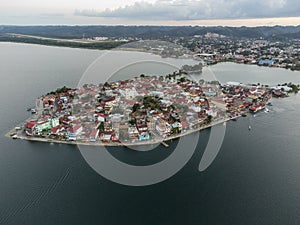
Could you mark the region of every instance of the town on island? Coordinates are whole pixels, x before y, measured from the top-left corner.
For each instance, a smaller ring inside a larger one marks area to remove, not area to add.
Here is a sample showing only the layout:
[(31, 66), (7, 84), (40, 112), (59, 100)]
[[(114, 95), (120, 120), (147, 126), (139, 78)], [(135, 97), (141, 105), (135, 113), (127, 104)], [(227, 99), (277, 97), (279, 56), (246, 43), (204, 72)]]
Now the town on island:
[(97, 84), (86, 84), (79, 88), (72, 89), (65, 86), (40, 97), (36, 101), (36, 107), (27, 109), (33, 114), (29, 119), (6, 134), (15, 139), (22, 139), (34, 141), (103, 146), (117, 146), (140, 145), (162, 143), (166, 146), (169, 146), (165, 141), (176, 139), (189, 134), (236, 118), (241, 116), (245, 117), (249, 113), (255, 113), (261, 110), (269, 110), (265, 107), (271, 104), (269, 100), (273, 97), (287, 97), (290, 92), (299, 92), (299, 86), (290, 83), (274, 87), (258, 84), (243, 84), (236, 82), (229, 82), (221, 85), (218, 81), (207, 81), (201, 80), (197, 82), (191, 79), (181, 71), (177, 71), (165, 76), (149, 76), (143, 74), (132, 79)]

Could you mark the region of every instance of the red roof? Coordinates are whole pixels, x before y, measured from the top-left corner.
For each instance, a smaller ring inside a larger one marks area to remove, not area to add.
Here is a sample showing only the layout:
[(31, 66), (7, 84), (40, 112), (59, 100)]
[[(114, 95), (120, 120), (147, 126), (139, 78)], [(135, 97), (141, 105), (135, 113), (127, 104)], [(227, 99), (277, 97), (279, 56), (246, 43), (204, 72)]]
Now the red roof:
[(69, 129), (71, 130), (68, 130), (72, 133), (74, 133), (79, 130), (82, 126), (78, 124), (76, 125)]
[(59, 130), (64, 129), (66, 128), (63, 126), (58, 126), (56, 127), (55, 127), (51, 129), (51, 133), (57, 133)]
[(186, 122), (182, 121), (181, 123), (183, 127), (188, 127), (190, 125)]
[(37, 122), (31, 121), (30, 121), (26, 123), (25, 126), (30, 129), (32, 129), (36, 123)]
[(137, 102), (136, 101), (127, 99), (125, 99), (122, 101), (128, 104), (133, 105)]
[(99, 130), (95, 129), (91, 131), (90, 136), (96, 136), (98, 132), (98, 131)]
[(102, 101), (106, 103), (107, 102), (114, 101), (115, 99), (115, 97), (114, 96), (110, 97)]
[(51, 133), (56, 134), (54, 133), (58, 133), (56, 132), (61, 128), (58, 127), (53, 128), (51, 129)]

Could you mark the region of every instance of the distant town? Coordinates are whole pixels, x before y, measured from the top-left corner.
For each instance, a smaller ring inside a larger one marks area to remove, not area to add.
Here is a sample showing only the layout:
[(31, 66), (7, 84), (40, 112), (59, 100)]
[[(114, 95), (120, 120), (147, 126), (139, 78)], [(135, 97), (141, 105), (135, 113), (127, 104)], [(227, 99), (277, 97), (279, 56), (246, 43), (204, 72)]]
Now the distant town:
[(270, 41), (262, 39), (254, 40), (248, 39), (236, 40), (232, 40), (222, 36), (215, 34), (207, 34), (204, 38), (197, 42), (198, 44), (195, 50), (196, 55), (202, 59), (208, 64), (215, 64), (221, 62), (232, 62), (248, 64), (253, 64), (261, 66), (274, 67), (284, 68), (294, 70), (300, 70), (299, 55), (300, 51), (300, 47), (299, 42), (290, 42)]
[(181, 71), (164, 76), (148, 76), (143, 74), (132, 79), (97, 84), (86, 84), (79, 88), (75, 89), (64, 87), (37, 98), (36, 107), (27, 109), (33, 115), (24, 123), (12, 130), (6, 135), (16, 138), (38, 141), (65, 143), (114, 146), (119, 145), (138, 145), (159, 143), (186, 135), (236, 118), (263, 110), (268, 110), (266, 106), (272, 104), (268, 101), (273, 97), (287, 97), (290, 92), (299, 92), (299, 86), (290, 83), (274, 87), (258, 84), (243, 84), (236, 82), (229, 82), (221, 85), (218, 81), (207, 81), (201, 80), (197, 82), (192, 80)]
[(158, 41), (150, 41), (140, 40), (137, 42), (130, 42), (119, 48), (122, 49), (126, 49), (131, 48), (148, 52), (155, 54), (161, 55), (162, 57), (185, 58), (192, 56), (194, 59), (199, 60), (205, 65), (213, 65), (222, 62), (230, 62), (254, 65), (278, 68), (283, 68), (293, 70), (300, 70), (300, 40), (280, 41), (273, 41), (262, 39), (245, 38), (241, 39), (230, 38), (225, 36), (214, 33), (208, 33), (204, 35), (196, 35), (192, 37), (178, 38), (167, 38), (168, 42)]

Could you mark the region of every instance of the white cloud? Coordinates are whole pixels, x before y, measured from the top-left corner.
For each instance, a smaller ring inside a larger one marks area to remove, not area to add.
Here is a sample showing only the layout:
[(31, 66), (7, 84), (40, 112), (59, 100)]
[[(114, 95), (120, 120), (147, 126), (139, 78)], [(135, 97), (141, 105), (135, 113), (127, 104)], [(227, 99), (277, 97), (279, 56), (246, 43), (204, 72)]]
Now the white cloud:
[(284, 17), (295, 16), (300, 16), (300, 5), (297, 0), (219, 0), (174, 0), (170, 1), (166, 0), (159, 0), (153, 3), (144, 1), (142, 2), (136, 2), (133, 4), (124, 6), (114, 9), (107, 9), (103, 11), (91, 10), (76, 10), (74, 15), (94, 17), (125, 18), (139, 20), (195, 20), (218, 19), (229, 19), (252, 18)]

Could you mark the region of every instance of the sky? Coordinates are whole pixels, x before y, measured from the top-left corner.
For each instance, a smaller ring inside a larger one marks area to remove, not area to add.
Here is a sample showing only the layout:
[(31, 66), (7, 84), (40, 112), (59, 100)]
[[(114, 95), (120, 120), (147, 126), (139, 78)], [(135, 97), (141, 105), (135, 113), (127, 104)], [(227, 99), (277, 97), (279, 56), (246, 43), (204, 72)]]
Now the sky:
[(269, 26), (280, 25), (300, 25), (300, 7), (299, 0), (83, 0), (0, 0), (0, 25), (45, 25), (50, 24), (85, 25), (89, 24), (110, 25), (185, 25), (214, 26), (218, 25), (237, 26), (261, 26), (265, 25)]

